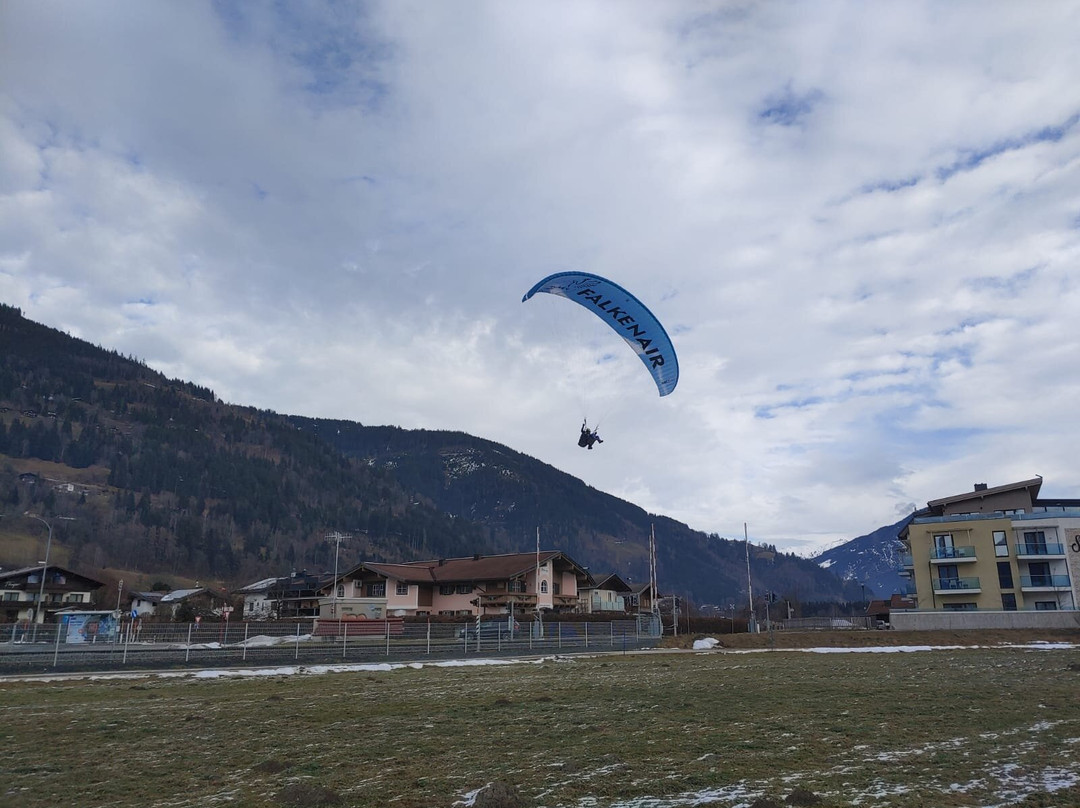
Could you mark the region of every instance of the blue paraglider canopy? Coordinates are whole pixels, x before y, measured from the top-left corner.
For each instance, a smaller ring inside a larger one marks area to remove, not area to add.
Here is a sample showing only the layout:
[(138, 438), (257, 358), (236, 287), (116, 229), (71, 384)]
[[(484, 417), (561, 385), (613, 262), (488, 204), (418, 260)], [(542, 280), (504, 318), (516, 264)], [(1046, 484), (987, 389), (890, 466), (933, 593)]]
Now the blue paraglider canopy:
[(633, 349), (648, 370), (657, 386), (660, 396), (666, 396), (674, 390), (679, 376), (678, 362), (671, 340), (662, 325), (644, 304), (618, 284), (594, 274), (582, 272), (559, 272), (542, 279), (523, 296), (522, 303), (541, 292), (559, 296), (575, 302), (602, 319)]

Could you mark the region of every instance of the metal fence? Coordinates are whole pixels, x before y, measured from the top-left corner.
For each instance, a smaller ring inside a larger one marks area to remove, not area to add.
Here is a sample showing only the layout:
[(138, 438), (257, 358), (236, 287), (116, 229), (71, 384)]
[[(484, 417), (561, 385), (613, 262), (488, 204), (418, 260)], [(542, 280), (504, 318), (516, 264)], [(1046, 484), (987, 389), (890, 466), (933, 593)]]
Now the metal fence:
[(458, 659), (498, 656), (537, 655), (585, 651), (626, 651), (656, 646), (660, 638), (659, 622), (648, 618), (597, 622), (526, 622), (513, 629), (503, 621), (482, 624), (479, 632), (475, 623), (364, 621), (335, 623), (329, 631), (317, 621), (268, 621), (204, 623), (123, 623), (109, 633), (88, 635), (61, 624), (26, 626), (22, 624), (0, 625), (0, 674), (146, 669), (277, 666)]
[[(779, 621), (773, 621), (773, 629), (778, 630), (796, 631), (813, 630), (863, 630), (885, 628), (884, 622), (873, 617), (859, 615), (847, 617), (820, 617), (792, 618)], [(762, 620), (759, 624), (759, 629), (764, 627), (766, 623)]]

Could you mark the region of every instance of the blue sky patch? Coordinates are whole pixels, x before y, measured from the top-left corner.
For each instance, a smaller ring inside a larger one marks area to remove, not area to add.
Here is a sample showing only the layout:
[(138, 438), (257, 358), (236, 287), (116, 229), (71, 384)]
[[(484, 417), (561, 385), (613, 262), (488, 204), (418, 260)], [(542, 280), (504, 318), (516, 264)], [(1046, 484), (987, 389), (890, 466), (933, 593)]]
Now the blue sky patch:
[(794, 92), (790, 81), (781, 92), (766, 99), (764, 106), (758, 114), (758, 118), (769, 124), (774, 124), (784, 126), (794, 126), (802, 123), (811, 113), (824, 96), (820, 90), (814, 89), (801, 94)]

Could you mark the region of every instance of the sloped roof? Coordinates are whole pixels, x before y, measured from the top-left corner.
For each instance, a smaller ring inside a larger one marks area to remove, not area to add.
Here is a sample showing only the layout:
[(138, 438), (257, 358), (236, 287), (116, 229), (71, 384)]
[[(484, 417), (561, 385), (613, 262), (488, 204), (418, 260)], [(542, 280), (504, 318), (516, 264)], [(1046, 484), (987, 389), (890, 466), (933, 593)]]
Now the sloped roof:
[(928, 506), (932, 509), (959, 502), (982, 499), (998, 494), (1025, 489), (1029, 489), (1032, 501), (1036, 500), (1043, 480), (1040, 476), (1031, 479), (993, 487), (981, 488), (959, 494), (928, 501)]
[(599, 589), (618, 592), (633, 592), (634, 590), (617, 574), (613, 572), (605, 574), (594, 576), (595, 583), (591, 583), (581, 588), (594, 589)]
[(199, 588), (176, 590), (163, 594), (160, 600), (161, 604), (174, 603), (178, 603), (186, 599), (199, 594), (205, 593), (224, 600), (228, 599), (226, 593), (206, 587)]
[(433, 560), (392, 564), (365, 561), (342, 575), (350, 575), (364, 568), (395, 580), (418, 583), (451, 583), (509, 579), (527, 574), (535, 570), (537, 564), (562, 562), (565, 566), (587, 577), (589, 572), (560, 551), (542, 551), (538, 554), (532, 552)]
[[(98, 588), (105, 585), (103, 582), (78, 572), (50, 563), (47, 567), (49, 569), (69, 577), (73, 577), (81, 579), (91, 586), (91, 588)], [(37, 565), (10, 570), (0, 572), (0, 581), (13, 579), (35, 573), (40, 573), (45, 569), (46, 565), (39, 564)]]
[(260, 580), (235, 590), (234, 591), (235, 594), (256, 594), (264, 592), (268, 590), (280, 581), (285, 579), (279, 577), (273, 577)]

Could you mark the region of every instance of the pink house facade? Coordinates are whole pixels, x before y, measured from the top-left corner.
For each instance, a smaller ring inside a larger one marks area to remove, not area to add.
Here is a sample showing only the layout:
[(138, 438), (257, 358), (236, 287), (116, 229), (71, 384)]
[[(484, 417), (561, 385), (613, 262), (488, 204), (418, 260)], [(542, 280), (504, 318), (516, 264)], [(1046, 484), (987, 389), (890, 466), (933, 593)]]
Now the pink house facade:
[(319, 616), (327, 618), (357, 618), (378, 619), (409, 616), (486, 616), (534, 613), (537, 609), (554, 612), (573, 612), (579, 609), (579, 591), (592, 583), (589, 572), (560, 551), (542, 551), (535, 553), (521, 553), (432, 560), (394, 564), (363, 562), (344, 572), (321, 593)]

